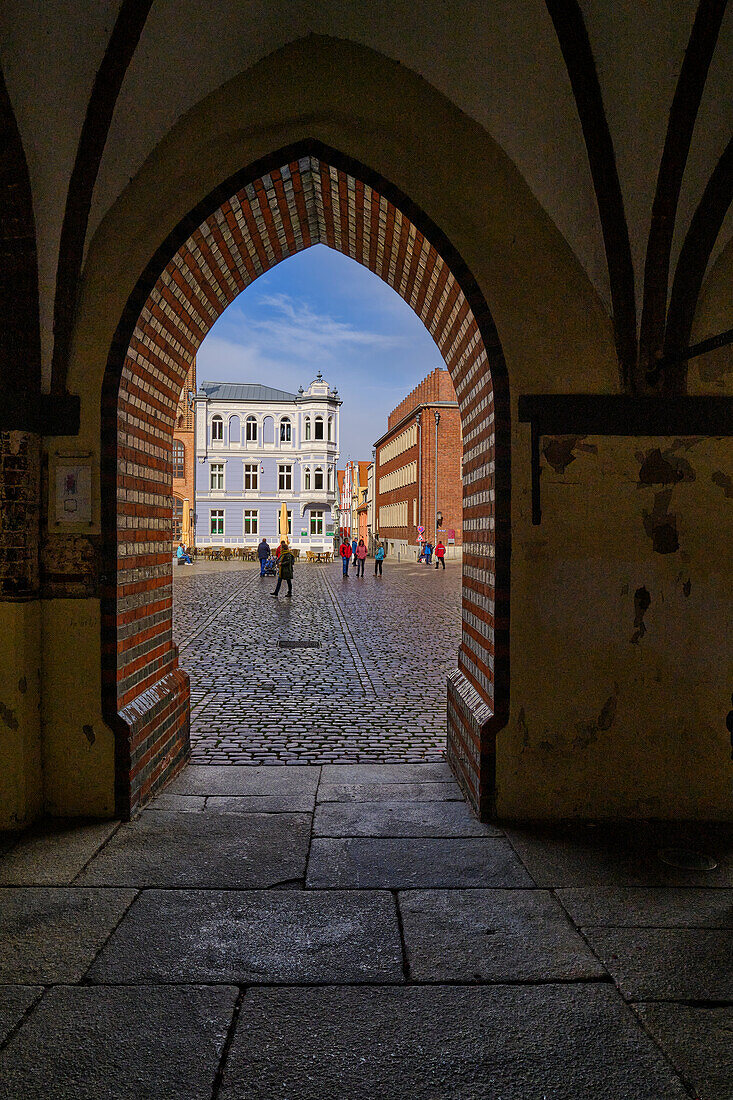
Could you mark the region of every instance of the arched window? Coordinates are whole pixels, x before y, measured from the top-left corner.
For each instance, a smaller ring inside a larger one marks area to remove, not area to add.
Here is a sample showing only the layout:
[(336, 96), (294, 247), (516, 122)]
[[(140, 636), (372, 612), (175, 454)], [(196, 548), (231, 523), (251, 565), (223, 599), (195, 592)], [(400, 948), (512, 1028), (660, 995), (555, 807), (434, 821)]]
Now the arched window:
[(328, 441), (333, 441), (333, 418), (329, 416), (327, 424), (327, 437)]
[(223, 421), (221, 416), (213, 416), (211, 424), (211, 435), (212, 441), (223, 441)]
[(174, 440), (172, 453), (173, 477), (182, 479), (185, 475), (185, 451), (184, 444), (179, 440)]
[(258, 437), (257, 426), (257, 422), (255, 416), (251, 415), (247, 417), (245, 427), (245, 434), (246, 442), (256, 442)]
[(310, 468), (305, 468), (304, 475), (304, 490), (311, 490), (311, 472)]
[(315, 418), (315, 431), (314, 436), (315, 440), (324, 440), (324, 425), (323, 418), (319, 416)]
[(266, 445), (275, 443), (275, 433), (274, 418), (271, 416), (265, 416), (263, 423), (263, 443)]
[(307, 441), (311, 439), (311, 422), (310, 417), (306, 417), (305, 422), (305, 440)]
[(328, 489), (330, 492), (333, 488), (333, 468), (329, 466), (327, 474), (328, 484)]
[(323, 470), (320, 466), (315, 469), (314, 480), (314, 490), (323, 490), (324, 486), (324, 479)]
[(292, 440), (292, 427), (289, 418), (285, 417), (280, 421), (280, 443), (290, 443)]
[(180, 541), (182, 533), (183, 521), (183, 501), (175, 496), (172, 501), (174, 505), (173, 512), (173, 531), (175, 541)]
[(233, 415), (229, 421), (229, 443), (240, 443), (240, 434), (241, 430), (240, 423), (240, 417), (237, 415)]

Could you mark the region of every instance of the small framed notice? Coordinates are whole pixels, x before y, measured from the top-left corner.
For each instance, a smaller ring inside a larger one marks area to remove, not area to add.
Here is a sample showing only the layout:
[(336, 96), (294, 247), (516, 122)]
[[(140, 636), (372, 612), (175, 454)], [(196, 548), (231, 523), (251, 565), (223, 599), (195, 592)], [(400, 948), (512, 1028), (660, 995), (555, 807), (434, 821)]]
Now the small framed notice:
[(55, 525), (62, 527), (78, 526), (87, 527), (92, 525), (92, 470), (90, 461), (75, 461), (70, 458), (59, 458), (53, 468), (53, 506), (52, 513)]

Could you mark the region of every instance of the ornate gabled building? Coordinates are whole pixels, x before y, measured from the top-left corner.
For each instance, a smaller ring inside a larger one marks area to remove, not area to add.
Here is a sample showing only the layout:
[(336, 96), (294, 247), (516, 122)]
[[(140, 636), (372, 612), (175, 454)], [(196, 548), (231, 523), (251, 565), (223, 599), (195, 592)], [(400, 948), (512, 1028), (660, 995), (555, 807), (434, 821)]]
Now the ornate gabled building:
[(320, 551), (331, 548), (334, 532), (334, 506), (337, 500), (336, 469), (339, 452), (339, 413), (341, 402), (336, 389), (331, 389), (320, 372), (307, 389), (293, 393), (258, 384), (202, 382), (196, 397), (196, 523), (195, 538), (196, 546), (253, 547), (264, 537), (274, 546), (278, 540), (281, 505), (287, 504), (291, 545), (298, 549)]

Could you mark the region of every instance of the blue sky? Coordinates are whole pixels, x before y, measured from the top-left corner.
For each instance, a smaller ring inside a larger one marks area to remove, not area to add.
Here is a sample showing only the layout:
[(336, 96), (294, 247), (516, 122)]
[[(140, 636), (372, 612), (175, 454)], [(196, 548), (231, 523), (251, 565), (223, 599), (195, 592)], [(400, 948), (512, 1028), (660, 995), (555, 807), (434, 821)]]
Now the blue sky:
[(241, 293), (210, 330), (197, 355), (197, 381), (236, 381), (261, 383), (296, 393), (299, 386), (307, 387), (319, 369), (343, 399), (341, 411), (341, 459), (371, 459), (372, 442), (385, 432), (388, 413), (432, 370), (445, 364), (429, 333), (410, 308), (386, 283), (361, 265), (323, 245), (316, 245), (278, 264)]

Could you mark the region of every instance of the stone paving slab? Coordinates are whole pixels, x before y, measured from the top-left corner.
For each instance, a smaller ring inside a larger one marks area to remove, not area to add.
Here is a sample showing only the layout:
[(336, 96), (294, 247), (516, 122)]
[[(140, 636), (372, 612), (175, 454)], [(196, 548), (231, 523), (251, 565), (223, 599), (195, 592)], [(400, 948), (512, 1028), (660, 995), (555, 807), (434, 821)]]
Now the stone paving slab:
[(177, 813), (147, 810), (135, 821), (123, 826), (78, 879), (85, 885), (109, 886), (263, 887), (303, 877), (310, 834), (310, 816), (303, 814), (273, 814), (223, 815), (200, 813)]
[(86, 823), (77, 821), (44, 823), (25, 834), (11, 850), (0, 858), (0, 885), (62, 885), (71, 883), (85, 865), (117, 828), (117, 822)]
[(0, 983), (45, 984), (80, 981), (96, 954), (135, 897), (135, 891), (82, 888), (81, 887), (0, 888)]
[(313, 836), (338, 837), (461, 837), (502, 836), (501, 830), (478, 821), (465, 802), (449, 801), (426, 802), (384, 801), (345, 803), (326, 802), (317, 806), (314, 818)]
[(577, 925), (584, 926), (596, 925), (676, 927), (698, 927), (733, 928), (733, 890), (724, 889), (676, 888), (620, 888), (592, 889), (561, 889), (555, 893)]
[(347, 891), (306, 891), (289, 889), (273, 891), (144, 891), (93, 966), (88, 979), (98, 983), (161, 982), (320, 983), (403, 982), (401, 941), (393, 896), (387, 892)]
[(411, 802), (426, 801), (464, 801), (456, 780), (447, 781), (420, 783), (422, 782), (392, 783), (366, 782), (360, 783), (331, 783), (323, 781), (319, 785), (317, 799), (318, 803), (331, 802), (363, 802), (380, 801), (385, 799)]
[(429, 890), (400, 892), (399, 899), (411, 979), (417, 981), (516, 981), (529, 982), (572, 980), (607, 977), (607, 973), (549, 892), (538, 890)]
[(705, 1008), (671, 1004), (639, 1004), (634, 1006), (634, 1010), (646, 1027), (661, 1045), (677, 1070), (694, 1087), (694, 1095), (705, 1100), (729, 1100), (733, 1095), (733, 1007)]
[(226, 796), (267, 798), (268, 802), (267, 809), (272, 811), (311, 812), (314, 806), (316, 791), (320, 776), (320, 766), (273, 767), (189, 765), (173, 781), (166, 790), (169, 795)]
[(0, 1045), (4, 1042), (42, 991), (42, 987), (34, 986), (0, 986)]
[(407, 889), (414, 887), (530, 887), (534, 884), (505, 839), (426, 839), (422, 838), (396, 839), (355, 838), (337, 839), (316, 837), (312, 840), (306, 883), (308, 887), (375, 888)]
[(590, 945), (606, 966), (626, 998), (633, 1000), (681, 1000), (733, 1002), (733, 931), (718, 929), (681, 929), (611, 928), (594, 926), (583, 930)]
[(238, 992), (232, 987), (71, 987), (59, 986), (48, 991), (0, 1056), (0, 1100), (182, 1100), (210, 1100), (215, 1076)]
[(687, 1100), (689, 1095), (668, 1063), (612, 989), (604, 985), (583, 984), (574, 986), (417, 987), (253, 990), (246, 995), (225, 1070), (220, 1098), (226, 1100), (340, 1100), (367, 1096), (386, 1100), (536, 1100)]
[(352, 784), (375, 783), (384, 784), (397, 783), (456, 782), (447, 762), (440, 763), (423, 763), (407, 764), (402, 763), (372, 764), (323, 765), (322, 769), (321, 782), (326, 787), (335, 784)]
[(151, 810), (163, 810), (175, 812), (203, 812), (206, 805), (206, 797), (195, 795), (178, 795), (165, 790), (151, 801), (147, 808)]
[[(632, 886), (733, 887), (733, 831), (727, 826), (713, 828), (630, 822), (613, 827), (589, 827), (580, 825), (564, 828), (505, 828), (506, 834), (539, 886), (553, 888)], [(710, 872), (677, 869), (661, 862), (658, 850), (670, 847), (699, 849), (717, 859), (719, 865)]]

